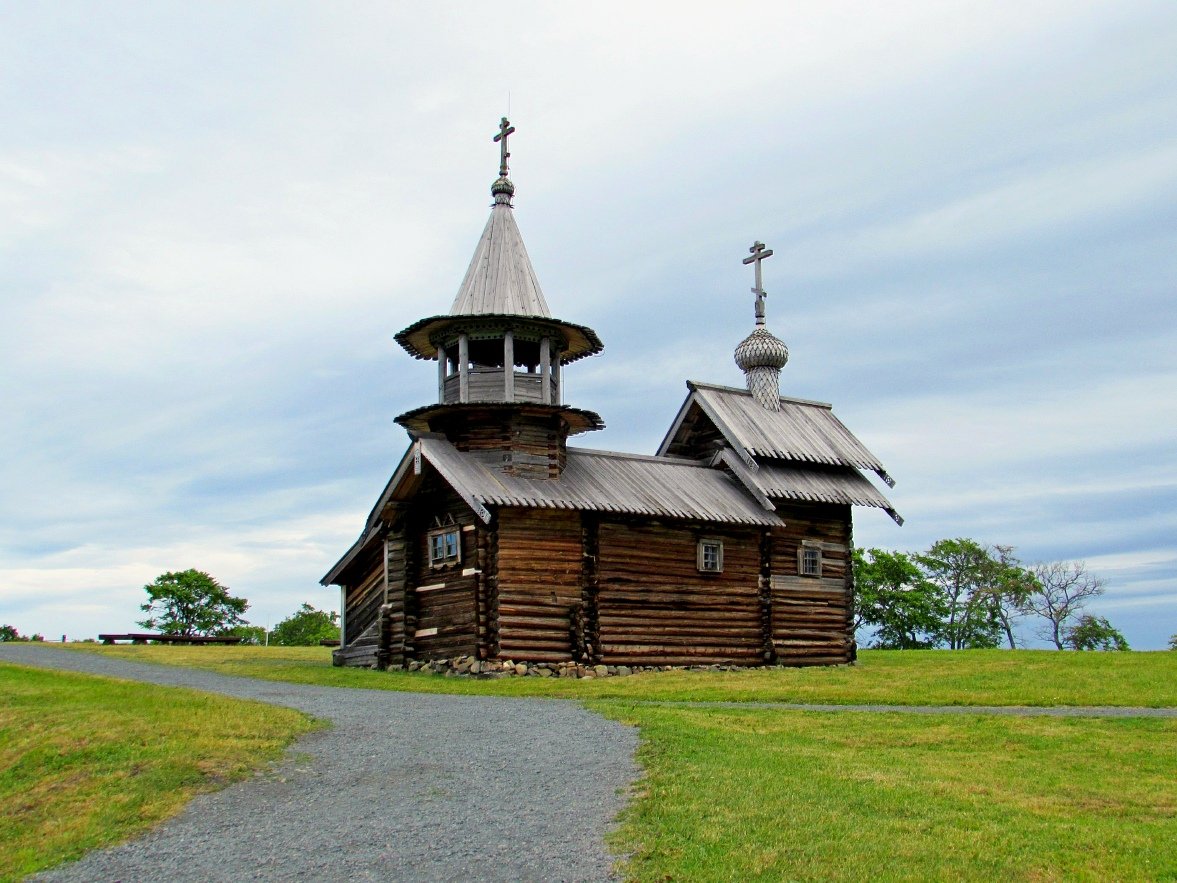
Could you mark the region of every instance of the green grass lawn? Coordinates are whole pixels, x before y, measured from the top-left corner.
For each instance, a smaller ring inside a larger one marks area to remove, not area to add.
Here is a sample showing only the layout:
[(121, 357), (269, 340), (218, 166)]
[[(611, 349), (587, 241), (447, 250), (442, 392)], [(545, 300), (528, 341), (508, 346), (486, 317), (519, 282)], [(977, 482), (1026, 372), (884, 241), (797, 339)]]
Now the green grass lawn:
[(1177, 707), (1177, 652), (1117, 653), (1039, 651), (863, 651), (856, 666), (712, 672), (670, 671), (596, 680), (520, 678), (486, 681), (391, 671), (331, 668), (328, 648), (132, 646), (74, 645), (63, 645), (135, 660), (207, 668), (227, 674), (326, 685), (429, 692), (594, 699), (705, 701), (736, 701), (971, 705), (1097, 705)]
[(625, 868), (627, 878), (642, 881), (697, 880), (1140, 880), (1177, 879), (1177, 720), (1026, 718), (674, 708), (600, 703), (590, 707), (641, 727), (639, 759), (647, 774), (611, 842), (618, 852), (632, 856)]
[(330, 652), (322, 648), (88, 647), (83, 649), (125, 658), (294, 682), (399, 690), (577, 698), (596, 711), (641, 728), (639, 759), (646, 772), (612, 839), (629, 879), (642, 881), (899, 879), (1010, 880), (1177, 880), (1177, 720), (915, 715), (651, 705), (650, 700), (743, 700), (789, 702), (979, 705), (1177, 705), (1177, 653), (1063, 653), (1042, 651), (864, 652), (857, 667), (709, 673), (667, 672), (591, 681), (521, 678), (487, 681), (330, 667)]
[(0, 881), (18, 880), (36, 871), (77, 858), (90, 849), (119, 843), (177, 813), (195, 794), (220, 787), (275, 758), (298, 735), (318, 725), (300, 712), (187, 690), (0, 664)]

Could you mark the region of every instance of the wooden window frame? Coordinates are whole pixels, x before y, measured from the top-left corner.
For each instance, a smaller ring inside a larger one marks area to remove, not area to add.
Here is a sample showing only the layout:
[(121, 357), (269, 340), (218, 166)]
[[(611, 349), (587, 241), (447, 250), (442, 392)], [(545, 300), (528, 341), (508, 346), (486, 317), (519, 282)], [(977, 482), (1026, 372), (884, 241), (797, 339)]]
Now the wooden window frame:
[[(461, 526), (452, 524), (428, 531), (427, 538), (430, 568), (437, 569), (455, 566), (461, 564)], [(446, 538), (452, 535), (453, 539), (453, 553), (449, 554)], [(437, 557), (435, 543), (440, 539), (442, 555)]]
[[(798, 550), (798, 573), (800, 577), (821, 578), (822, 574), (822, 546), (818, 543), (804, 540)], [(815, 554), (813, 570), (807, 569), (806, 562), (809, 554)]]
[[(697, 544), (697, 571), (705, 573), (723, 573), (723, 540), (716, 538), (700, 538)], [(715, 567), (707, 567), (707, 555), (705, 550), (710, 547), (715, 549)]]

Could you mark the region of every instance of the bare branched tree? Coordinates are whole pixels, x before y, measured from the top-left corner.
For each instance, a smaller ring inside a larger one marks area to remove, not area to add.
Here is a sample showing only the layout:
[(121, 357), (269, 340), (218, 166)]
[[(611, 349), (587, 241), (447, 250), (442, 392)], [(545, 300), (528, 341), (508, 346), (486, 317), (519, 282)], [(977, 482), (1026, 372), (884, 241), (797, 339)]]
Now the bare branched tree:
[(1101, 579), (1088, 572), (1084, 562), (1053, 562), (1035, 565), (1032, 569), (1037, 582), (1024, 603), (1025, 612), (1045, 618), (1048, 622), (1038, 630), (1039, 636), (1054, 643), (1057, 649), (1064, 649), (1065, 626), (1070, 619), (1077, 615), (1089, 600), (1104, 594), (1104, 584)]

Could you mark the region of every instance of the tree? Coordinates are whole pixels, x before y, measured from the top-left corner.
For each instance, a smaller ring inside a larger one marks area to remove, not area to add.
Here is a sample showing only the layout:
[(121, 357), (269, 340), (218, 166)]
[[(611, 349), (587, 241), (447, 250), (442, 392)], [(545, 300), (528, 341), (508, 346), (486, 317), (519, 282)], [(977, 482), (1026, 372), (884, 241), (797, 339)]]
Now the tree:
[(1177, 652), (1177, 634), (1173, 634), (1169, 639), (1169, 649)]
[(1027, 601), (1037, 587), (1037, 579), (1032, 571), (1025, 569), (1014, 555), (1012, 546), (994, 545), (985, 549), (990, 560), (982, 566), (981, 584), (977, 589), (977, 597), (980, 602), (989, 606), (992, 615), (998, 623), (1007, 640), (1010, 649), (1016, 649), (1017, 645), (1013, 630), (1014, 621), (1023, 615)]
[(876, 549), (863, 550), (855, 549), (853, 555), (855, 582), (855, 631), (862, 625), (875, 628), (873, 647), (885, 649), (925, 649), (934, 647), (939, 643), (947, 608), (935, 587), (927, 581), (914, 561), (907, 554)]
[(316, 610), (311, 604), (303, 603), (298, 611), (277, 624), (270, 634), (271, 643), (283, 646), (306, 646), (317, 645), (322, 640), (338, 640), (340, 636), (338, 613)]
[(1038, 630), (1039, 637), (1051, 641), (1059, 650), (1063, 649), (1069, 620), (1076, 616), (1089, 600), (1104, 594), (1104, 582), (1088, 572), (1084, 562), (1054, 562), (1035, 565), (1032, 570), (1037, 584), (1026, 600), (1023, 608), (1026, 612), (1046, 619), (1047, 623)]
[(163, 573), (154, 582), (143, 586), (150, 599), (139, 608), (149, 616), (137, 624), (146, 628), (155, 629), (165, 634), (186, 635), (222, 635), (237, 626), (245, 624), (242, 615), (249, 606), (247, 599), (234, 597), (209, 574), (193, 569), (184, 571)]
[(14, 626), (5, 624), (0, 626), (0, 642), (44, 642), (44, 637), (38, 633), (31, 636), (22, 636)]
[(242, 624), (229, 629), (225, 634), (241, 638), (240, 644), (245, 645), (260, 646), (266, 642), (266, 629), (262, 626), (257, 626), (246, 624)]
[(924, 572), (925, 578), (937, 588), (947, 609), (947, 618), (944, 624), (943, 637), (950, 649), (997, 647), (1000, 642), (1002, 626), (993, 597), (987, 590), (992, 580), (994, 562), (987, 549), (971, 539), (958, 538), (936, 541), (926, 553), (916, 556), (916, 560)]
[(1125, 638), (1106, 618), (1083, 614), (1074, 625), (1067, 628), (1064, 640), (1067, 646), (1075, 650), (1106, 650), (1126, 651), (1130, 649)]

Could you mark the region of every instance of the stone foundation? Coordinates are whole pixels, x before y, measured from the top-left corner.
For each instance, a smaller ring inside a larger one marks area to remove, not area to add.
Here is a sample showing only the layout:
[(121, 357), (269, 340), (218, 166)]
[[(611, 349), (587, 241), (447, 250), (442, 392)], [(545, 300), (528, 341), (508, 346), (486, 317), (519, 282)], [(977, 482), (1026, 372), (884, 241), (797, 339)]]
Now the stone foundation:
[(626, 676), (640, 672), (682, 670), (693, 671), (738, 671), (747, 670), (746, 666), (705, 665), (695, 666), (638, 666), (588, 665), (575, 662), (544, 662), (540, 663), (506, 660), (480, 660), (471, 656), (461, 656), (450, 659), (410, 661), (403, 667), (393, 667), (392, 670), (419, 671), (450, 677), (474, 677), (484, 679), (493, 679), (509, 677), (551, 677), (583, 679)]

